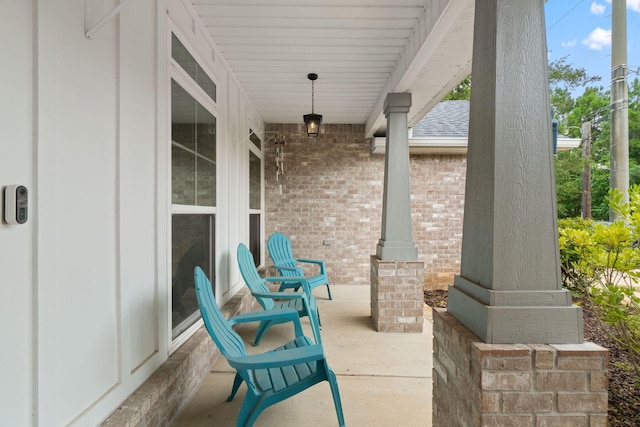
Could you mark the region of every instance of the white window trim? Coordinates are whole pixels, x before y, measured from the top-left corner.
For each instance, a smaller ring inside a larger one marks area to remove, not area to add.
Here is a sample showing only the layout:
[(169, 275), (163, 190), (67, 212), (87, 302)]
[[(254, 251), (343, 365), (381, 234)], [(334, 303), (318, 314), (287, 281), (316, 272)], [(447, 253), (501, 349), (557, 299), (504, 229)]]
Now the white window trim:
[[(173, 80), (198, 102), (210, 112), (217, 120), (220, 116), (217, 103), (201, 88), (171, 56), (172, 36), (174, 34), (217, 86), (217, 80), (206, 67), (206, 62), (201, 59), (175, 24), (168, 18), (168, 26), (166, 47), (168, 72), (166, 81), (167, 105), (167, 131), (168, 139), (166, 146), (168, 163), (167, 202), (168, 215), (167, 230), (168, 242), (166, 254), (167, 264), (167, 277), (172, 278), (172, 244), (172, 214), (208, 214), (217, 215), (217, 199), (216, 206), (197, 206), (172, 204), (172, 192), (171, 181), (172, 177), (171, 164), (171, 150), (173, 142), (170, 137), (172, 120), (171, 113), (171, 81)], [(167, 280), (166, 290), (168, 303), (166, 307), (167, 313), (167, 327), (168, 353), (172, 354), (194, 334), (203, 324), (202, 318), (198, 320), (186, 329), (176, 338), (172, 338), (173, 327), (172, 322), (172, 280)], [(218, 222), (217, 219), (214, 223), (214, 236), (217, 236)], [(219, 288), (219, 281), (217, 277), (214, 281), (217, 295)], [(218, 182), (219, 174), (218, 168), (216, 168), (216, 183)], [(216, 237), (214, 237), (213, 248), (217, 248)], [(217, 276), (218, 268), (214, 268)], [(216, 164), (218, 151), (216, 149)], [(217, 261), (214, 256), (213, 262)]]
[[(266, 260), (266, 253), (265, 236), (266, 238), (265, 229), (265, 173), (264, 175), (265, 167), (265, 157), (264, 153), (266, 142), (256, 132), (256, 136), (261, 140), (260, 148), (256, 147), (253, 143), (249, 142), (249, 151), (255, 155), (260, 159), (261, 166), (260, 177), (261, 175), (260, 192), (260, 198), (261, 202), (260, 209), (252, 209), (248, 205), (248, 211), (249, 215), (254, 214), (260, 214), (260, 261), (259, 265), (264, 267)], [(250, 189), (247, 187), (247, 194), (250, 195)], [(248, 217), (246, 221), (250, 221)]]

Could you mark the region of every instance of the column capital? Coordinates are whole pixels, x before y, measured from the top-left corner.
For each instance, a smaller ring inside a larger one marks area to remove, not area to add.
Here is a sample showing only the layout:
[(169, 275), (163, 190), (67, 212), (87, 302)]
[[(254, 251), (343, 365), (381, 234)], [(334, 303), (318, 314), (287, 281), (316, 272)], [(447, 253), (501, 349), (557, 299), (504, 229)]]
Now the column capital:
[(390, 113), (408, 113), (410, 109), (412, 101), (411, 97), (411, 93), (389, 93), (385, 99), (383, 110), (386, 117)]

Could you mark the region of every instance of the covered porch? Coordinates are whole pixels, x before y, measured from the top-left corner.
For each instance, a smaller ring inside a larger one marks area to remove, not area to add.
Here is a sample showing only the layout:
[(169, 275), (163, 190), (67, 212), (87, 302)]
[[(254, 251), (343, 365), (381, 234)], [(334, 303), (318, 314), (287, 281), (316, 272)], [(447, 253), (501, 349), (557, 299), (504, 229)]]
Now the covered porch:
[[(2, 375), (16, 390), (5, 390), (1, 408), (10, 425), (161, 425), (212, 410), (181, 405), (204, 378), (214, 380), (213, 395), (201, 394), (209, 404), (227, 390), (225, 369), (218, 364), (207, 374), (218, 355), (197, 317), (197, 307), (184, 311), (182, 297), (189, 298), (189, 284), (181, 288), (181, 262), (193, 241), (179, 238), (206, 236), (207, 262), (216, 295), (229, 316), (254, 309), (235, 264), (238, 243), (251, 244), (258, 265), (269, 265), (265, 241), (276, 230), (291, 236), (296, 253), (326, 260), (337, 293), (333, 301), (322, 300), (328, 358), (338, 370), (349, 424), (376, 425), (366, 403), (377, 399), (394, 407), (385, 416), (407, 415), (406, 425), (429, 425), (432, 412), (435, 425), (500, 425), (518, 412), (518, 425), (547, 422), (605, 425), (603, 376), (593, 360), (606, 357), (602, 350), (583, 343), (580, 312), (560, 286), (543, 2), (536, 0), (372, 0), (285, 1), (167, 0), (36, 0), (11, 3), (0, 25), (10, 31), (2, 46), (14, 60), (1, 72), (11, 84), (2, 100), (7, 142), (0, 157), (0, 185), (24, 184), (32, 198), (26, 224), (0, 224), (1, 281), (12, 309), (0, 313), (2, 323), (10, 325)], [(450, 286), (450, 311), (439, 322), (422, 321), (423, 330), (400, 335), (374, 333), (370, 323), (371, 269), (375, 261), (424, 263), (425, 286)], [(474, 83), (467, 154), (409, 155), (408, 131), (471, 71), (472, 47)], [(307, 137), (301, 116), (314, 110), (325, 117), (318, 138)], [(473, 357), (480, 360), (478, 371), (456, 375)], [(375, 154), (375, 137), (386, 137), (385, 154)], [(229, 422), (235, 404), (223, 405), (221, 423)], [(271, 409), (296, 412), (298, 399)], [(482, 387), (469, 392), (465, 379), (474, 378)], [(275, 147), (284, 138), (284, 166)], [(318, 73), (313, 92), (307, 74)], [(361, 401), (363, 387), (372, 395)], [(543, 370), (548, 381), (536, 379)]]

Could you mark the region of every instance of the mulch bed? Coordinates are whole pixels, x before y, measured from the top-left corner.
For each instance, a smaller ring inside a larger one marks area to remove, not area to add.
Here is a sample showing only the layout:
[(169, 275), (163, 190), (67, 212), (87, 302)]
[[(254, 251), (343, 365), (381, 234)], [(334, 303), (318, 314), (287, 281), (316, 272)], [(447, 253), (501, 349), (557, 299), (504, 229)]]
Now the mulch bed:
[[(602, 325), (597, 319), (589, 305), (583, 301), (577, 301), (583, 306), (585, 340), (592, 342), (608, 349), (610, 353), (609, 374), (609, 427), (635, 427), (640, 426), (640, 386), (634, 371), (625, 368), (629, 361), (628, 353), (616, 342), (612, 340), (607, 332), (606, 325)], [(428, 290), (424, 292), (424, 302), (431, 307), (447, 308), (447, 290)]]

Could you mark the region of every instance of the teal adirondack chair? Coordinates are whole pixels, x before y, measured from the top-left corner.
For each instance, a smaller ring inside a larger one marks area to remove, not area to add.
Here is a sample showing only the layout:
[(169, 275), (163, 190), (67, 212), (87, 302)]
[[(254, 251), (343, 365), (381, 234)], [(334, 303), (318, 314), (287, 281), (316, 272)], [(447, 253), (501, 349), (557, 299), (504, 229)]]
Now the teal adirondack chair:
[[(236, 427), (251, 427), (262, 411), (266, 408), (305, 390), (310, 387), (325, 380), (329, 382), (337, 415), (339, 426), (345, 426), (340, 396), (336, 376), (327, 363), (322, 344), (313, 344), (310, 338), (304, 336), (299, 317), (295, 310), (283, 309), (248, 313), (226, 320), (219, 309), (212, 291), (210, 282), (200, 267), (196, 267), (194, 272), (196, 293), (201, 314), (205, 325), (210, 335), (222, 354), (236, 371), (233, 387), (227, 401), (232, 401), (243, 381), (247, 384), (247, 392), (238, 416)], [(248, 355), (242, 339), (231, 327), (233, 324), (252, 321), (263, 321), (269, 318), (293, 322), (296, 338), (290, 342), (267, 353)]]
[[(317, 303), (311, 292), (307, 279), (303, 277), (275, 277), (261, 278), (255, 266), (253, 256), (247, 247), (241, 243), (238, 247), (237, 252), (238, 266), (244, 281), (252, 294), (265, 311), (283, 308), (294, 309), (300, 317), (309, 316), (310, 320), (313, 315), (317, 321), (311, 322), (312, 328), (316, 342), (321, 343), (319, 328), (320, 322)], [(302, 286), (304, 292), (271, 292), (267, 285), (270, 282), (292, 283), (299, 287)], [(285, 321), (276, 318), (262, 321), (259, 325), (254, 344), (258, 345), (270, 327)]]
[[(269, 239), (267, 244), (269, 253), (275, 267), (279, 272), (281, 276), (304, 276), (303, 269), (298, 266), (298, 263), (307, 263), (319, 265), (320, 270), (319, 274), (307, 278), (311, 290), (322, 285), (326, 285), (329, 299), (332, 299), (329, 281), (326, 272), (325, 262), (321, 260), (307, 259), (296, 259), (293, 255), (290, 241), (283, 233), (275, 232)], [(281, 284), (280, 291), (289, 288), (293, 288), (297, 291), (301, 285), (289, 282)]]

